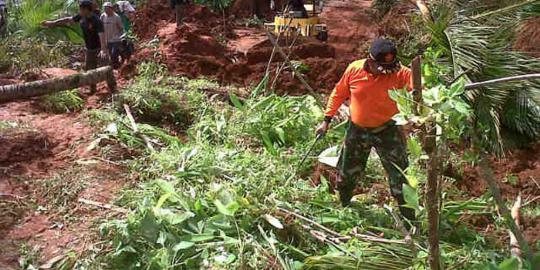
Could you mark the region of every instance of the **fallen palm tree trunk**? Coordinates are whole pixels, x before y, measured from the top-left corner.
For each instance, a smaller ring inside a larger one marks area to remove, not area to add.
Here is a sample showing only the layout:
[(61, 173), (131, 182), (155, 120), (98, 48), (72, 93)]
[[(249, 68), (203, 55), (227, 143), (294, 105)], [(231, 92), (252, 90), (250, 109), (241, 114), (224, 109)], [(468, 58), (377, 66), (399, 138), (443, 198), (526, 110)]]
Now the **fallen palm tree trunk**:
[(6, 102), (33, 97), (40, 96), (62, 91), (74, 89), (83, 86), (96, 84), (103, 81), (106, 81), (109, 89), (113, 93), (116, 89), (116, 82), (114, 76), (112, 67), (107, 66), (85, 72), (49, 79), (19, 84), (0, 86), (0, 102)]

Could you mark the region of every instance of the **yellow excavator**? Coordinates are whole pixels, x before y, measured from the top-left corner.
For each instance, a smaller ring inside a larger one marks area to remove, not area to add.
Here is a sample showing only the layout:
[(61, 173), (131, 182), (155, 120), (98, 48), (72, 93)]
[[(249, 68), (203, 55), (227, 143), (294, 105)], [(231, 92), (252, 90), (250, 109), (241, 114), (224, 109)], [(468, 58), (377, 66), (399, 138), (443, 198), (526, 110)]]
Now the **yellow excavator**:
[(276, 15), (273, 23), (265, 23), (266, 29), (272, 32), (276, 35), (281, 35), (290, 36), (294, 33), (299, 33), (305, 37), (313, 37), (322, 41), (327, 41), (328, 37), (327, 27), (326, 24), (321, 23), (319, 16), (322, 11), (323, 6), (322, 4), (322, 0), (311, 0), (309, 4), (304, 4), (303, 0), (291, 0), (284, 10)]

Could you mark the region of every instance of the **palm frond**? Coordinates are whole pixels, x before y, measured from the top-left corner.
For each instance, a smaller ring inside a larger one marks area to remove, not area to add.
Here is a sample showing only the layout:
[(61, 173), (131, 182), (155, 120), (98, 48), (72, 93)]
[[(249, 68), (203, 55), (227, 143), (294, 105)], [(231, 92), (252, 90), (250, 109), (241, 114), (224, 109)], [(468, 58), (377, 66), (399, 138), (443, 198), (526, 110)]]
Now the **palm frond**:
[[(466, 81), (473, 82), (540, 71), (540, 59), (534, 59), (512, 49), (515, 35), (525, 12), (530, 12), (531, 6), (536, 7), (540, 1), (527, 1), (527, 5), (522, 1), (504, 1), (507, 7), (500, 3), (496, 5), (482, 4), (477, 1), (467, 1), (455, 0), (442, 2), (436, 10), (447, 10), (449, 14), (438, 12), (435, 22), (441, 19), (447, 22), (447, 27), (441, 31), (441, 24), (437, 27), (428, 26), (434, 37), (432, 43), (448, 52), (446, 56), (452, 63), (452, 76), (456, 77), (465, 73), (464, 77)], [(540, 137), (540, 123), (538, 111), (540, 110), (540, 80), (529, 82), (516, 82), (493, 86), (468, 92), (466, 97), (475, 109), (476, 126), (485, 131), (485, 136), (484, 140), (489, 149), (502, 155), (504, 149), (501, 129), (508, 129), (514, 134), (519, 134), (519, 140), (534, 139)], [(440, 38), (444, 35), (447, 39)]]

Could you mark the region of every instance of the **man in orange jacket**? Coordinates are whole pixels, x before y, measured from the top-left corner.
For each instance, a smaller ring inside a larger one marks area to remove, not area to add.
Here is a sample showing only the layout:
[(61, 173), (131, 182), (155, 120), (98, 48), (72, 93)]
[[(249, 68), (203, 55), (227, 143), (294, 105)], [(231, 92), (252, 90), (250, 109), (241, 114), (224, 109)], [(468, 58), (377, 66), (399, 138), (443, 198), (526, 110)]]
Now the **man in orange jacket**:
[(402, 173), (408, 166), (408, 159), (406, 143), (392, 118), (398, 111), (397, 105), (389, 96), (389, 91), (395, 89), (412, 88), (411, 70), (402, 66), (397, 59), (397, 50), (393, 42), (383, 39), (378, 39), (373, 42), (368, 59), (356, 61), (349, 65), (343, 76), (334, 89), (329, 99), (324, 121), (317, 130), (318, 135), (326, 133), (333, 116), (346, 99), (350, 99), (350, 120), (345, 141), (342, 147), (338, 164), (339, 174), (338, 188), (342, 205), (348, 206), (353, 195), (353, 191), (356, 185), (356, 181), (364, 176), (366, 164), (372, 147), (375, 147), (383, 166), (388, 174), (392, 196), (398, 201), (402, 215), (410, 220), (414, 220), (414, 210), (402, 206), (405, 204), (401, 185), (408, 182)]

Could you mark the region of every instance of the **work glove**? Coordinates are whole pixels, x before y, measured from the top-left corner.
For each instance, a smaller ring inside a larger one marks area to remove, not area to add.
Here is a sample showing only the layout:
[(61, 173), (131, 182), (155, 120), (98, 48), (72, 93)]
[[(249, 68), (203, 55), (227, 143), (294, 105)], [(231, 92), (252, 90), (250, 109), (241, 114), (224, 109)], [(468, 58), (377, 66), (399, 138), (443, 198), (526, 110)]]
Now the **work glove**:
[(103, 49), (102, 49), (99, 54), (98, 56), (99, 58), (104, 60), (108, 60), (109, 56), (109, 54), (107, 50)]
[(50, 28), (55, 26), (55, 22), (53, 21), (42, 21), (41, 24), (41, 26), (46, 28)]

